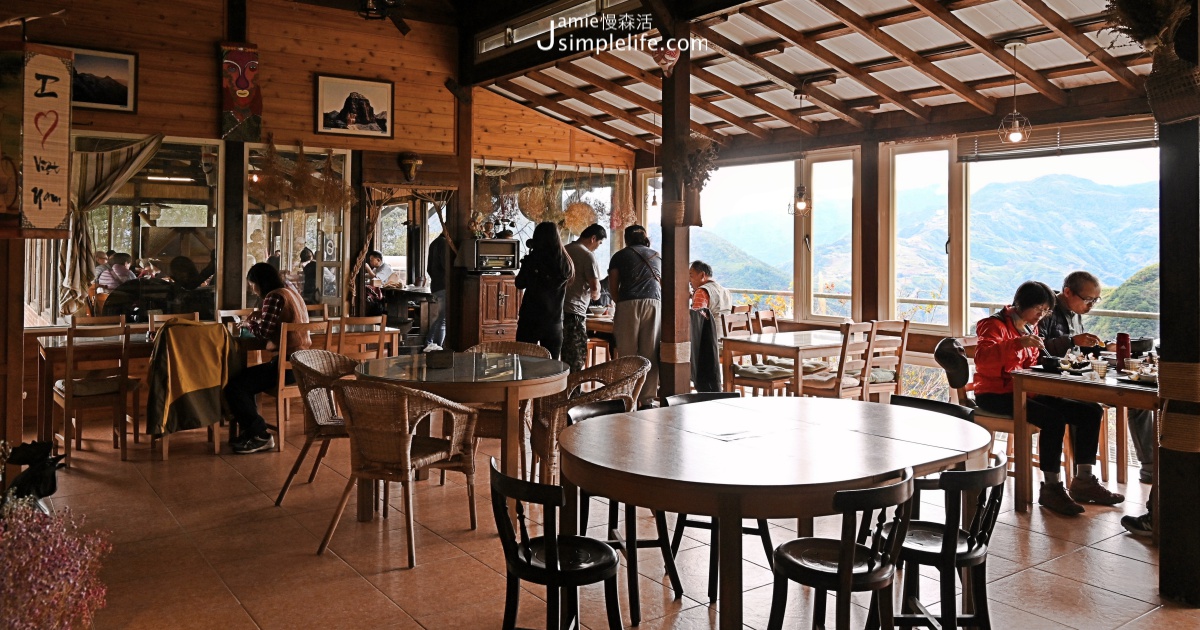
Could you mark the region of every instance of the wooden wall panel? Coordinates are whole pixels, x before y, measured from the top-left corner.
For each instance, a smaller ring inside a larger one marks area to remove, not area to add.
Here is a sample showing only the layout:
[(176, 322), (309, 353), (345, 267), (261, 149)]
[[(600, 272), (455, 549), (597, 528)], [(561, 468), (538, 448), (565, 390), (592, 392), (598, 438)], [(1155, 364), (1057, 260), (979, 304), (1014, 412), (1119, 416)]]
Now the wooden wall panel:
[(492, 159), (550, 163), (588, 165), (632, 169), (634, 160), (633, 151), (566, 124), (542, 113), (485, 89), (475, 89), (473, 93), (474, 103), (474, 157)]

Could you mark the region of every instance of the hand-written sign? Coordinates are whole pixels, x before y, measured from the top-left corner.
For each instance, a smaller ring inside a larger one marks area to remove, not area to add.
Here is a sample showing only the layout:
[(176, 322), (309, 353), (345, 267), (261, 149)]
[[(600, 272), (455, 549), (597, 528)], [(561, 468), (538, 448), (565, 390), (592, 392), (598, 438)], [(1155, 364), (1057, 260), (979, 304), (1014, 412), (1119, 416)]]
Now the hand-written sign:
[(26, 52), (24, 74), (24, 94), (23, 105), (21, 222), (22, 228), (43, 229), (64, 229), (67, 215), (69, 187), (71, 74), (70, 59), (37, 52)]

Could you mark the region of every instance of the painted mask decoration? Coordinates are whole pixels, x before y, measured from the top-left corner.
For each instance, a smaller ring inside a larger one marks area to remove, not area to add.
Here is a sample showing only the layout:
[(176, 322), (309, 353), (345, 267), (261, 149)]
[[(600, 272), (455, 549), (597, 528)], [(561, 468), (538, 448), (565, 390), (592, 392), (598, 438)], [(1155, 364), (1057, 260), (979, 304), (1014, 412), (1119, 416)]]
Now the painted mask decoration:
[(222, 51), (222, 138), (230, 141), (257, 142), (261, 140), (261, 129), (262, 101), (261, 90), (257, 82), (257, 75), (259, 68), (259, 56), (256, 46), (249, 44), (223, 43), (221, 47)]

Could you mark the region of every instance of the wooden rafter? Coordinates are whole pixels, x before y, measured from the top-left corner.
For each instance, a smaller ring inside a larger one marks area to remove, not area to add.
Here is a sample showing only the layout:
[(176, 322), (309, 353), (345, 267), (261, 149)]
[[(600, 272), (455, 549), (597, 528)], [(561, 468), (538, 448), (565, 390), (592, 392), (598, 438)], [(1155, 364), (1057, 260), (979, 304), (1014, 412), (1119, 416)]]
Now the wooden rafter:
[(539, 71), (534, 71), (527, 74), (527, 78), (531, 79), (568, 97), (595, 109), (608, 113), (618, 119), (660, 138), (662, 133), (660, 126), (628, 112), (618, 106), (586, 93), (575, 87)]
[(581, 126), (585, 126), (618, 139), (634, 148), (649, 151), (656, 150), (653, 144), (638, 137), (596, 120), (574, 109), (555, 102), (546, 97), (513, 82), (509, 80), (501, 80), (495, 84), (508, 92), (526, 100), (533, 106), (541, 107), (573, 121)]
[[(937, 0), (909, 0), (921, 11), (969, 43), (986, 56), (1006, 68), (1011, 67), (1016, 75), (1036, 90), (1060, 105), (1067, 104), (1068, 98), (1065, 92), (1031, 67), (1017, 59), (999, 44), (986, 37), (965, 23)], [(820, 0), (822, 5), (837, 0)]]
[(674, 19), (668, 6), (665, 0), (641, 0), (641, 6), (650, 13), (653, 25), (659, 32), (667, 37), (671, 37), (671, 31)]
[(1139, 80), (1126, 66), (1078, 29), (1059, 13), (1051, 8), (1042, 0), (1013, 0), (1018, 4), (1039, 19), (1043, 24), (1127, 88), (1132, 92), (1137, 92)]
[(806, 85), (800, 77), (771, 62), (749, 56), (744, 47), (710, 28), (704, 27), (696, 27), (693, 32), (704, 37), (710, 45), (725, 55), (742, 61), (746, 66), (783, 87), (804, 92), (810, 101), (845, 121), (860, 127), (869, 127), (868, 118), (863, 115), (848, 108), (838, 99), (818, 88)]
[(929, 121), (928, 108), (913, 101), (867, 72), (821, 45), (807, 38), (801, 32), (760, 8), (755, 7), (746, 10), (741, 14), (778, 34), (786, 40), (798, 46), (817, 58), (844, 73), (909, 113), (924, 121)]
[[(767, 139), (770, 135), (768, 131), (752, 123), (745, 122), (742, 117), (694, 95), (690, 96), (690, 104), (698, 108), (722, 119), (761, 139)], [(645, 70), (616, 56), (609, 52), (604, 52), (597, 56), (598, 60), (612, 68), (641, 81), (657, 89), (662, 90), (662, 80), (653, 73)]]
[(691, 71), (692, 77), (710, 84), (735, 98), (740, 99), (803, 132), (813, 135), (817, 134), (817, 125), (803, 119), (793, 111), (787, 110), (758, 96), (751, 94), (743, 88), (700, 68), (693, 67)]
[(943, 86), (972, 105), (988, 114), (996, 112), (994, 100), (970, 88), (963, 82), (922, 57), (871, 22), (855, 13), (837, 0), (813, 0), (816, 4), (832, 14), (850, 28), (871, 40), (889, 53), (906, 62), (914, 69)]
[[(573, 63), (565, 61), (557, 63), (555, 67), (565, 73), (587, 82), (590, 86), (579, 89), (588, 92), (591, 87), (596, 91), (605, 91), (639, 106), (650, 113), (661, 116), (662, 112), (661, 104), (621, 85), (614, 81), (600, 76)], [(719, 142), (726, 141), (728, 137), (710, 127), (695, 121), (691, 121), (690, 126), (691, 130)]]

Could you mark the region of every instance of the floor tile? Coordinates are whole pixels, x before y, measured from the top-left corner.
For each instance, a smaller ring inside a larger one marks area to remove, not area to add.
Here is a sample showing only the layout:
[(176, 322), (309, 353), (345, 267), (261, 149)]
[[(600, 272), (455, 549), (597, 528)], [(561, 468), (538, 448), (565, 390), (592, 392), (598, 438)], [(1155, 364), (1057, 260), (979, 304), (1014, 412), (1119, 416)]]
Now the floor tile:
[(504, 598), (505, 580), (503, 576), (470, 555), (455, 558), (419, 563), (412, 569), (397, 569), (367, 576), (368, 580), (377, 588), (413, 617), (418, 619), (433, 615), (470, 607), (478, 602)]
[(1084, 548), (1039, 565), (1037, 569), (1086, 583), (1090, 585), (1138, 599), (1147, 603), (1156, 605), (1162, 603), (1158, 593), (1158, 570), (1156, 566), (1112, 553), (1092, 548)]
[(990, 599), (1081, 630), (1095, 630), (1114, 629), (1154, 609), (1156, 606), (1103, 589), (1036, 569), (1030, 569), (989, 584), (989, 595)]

